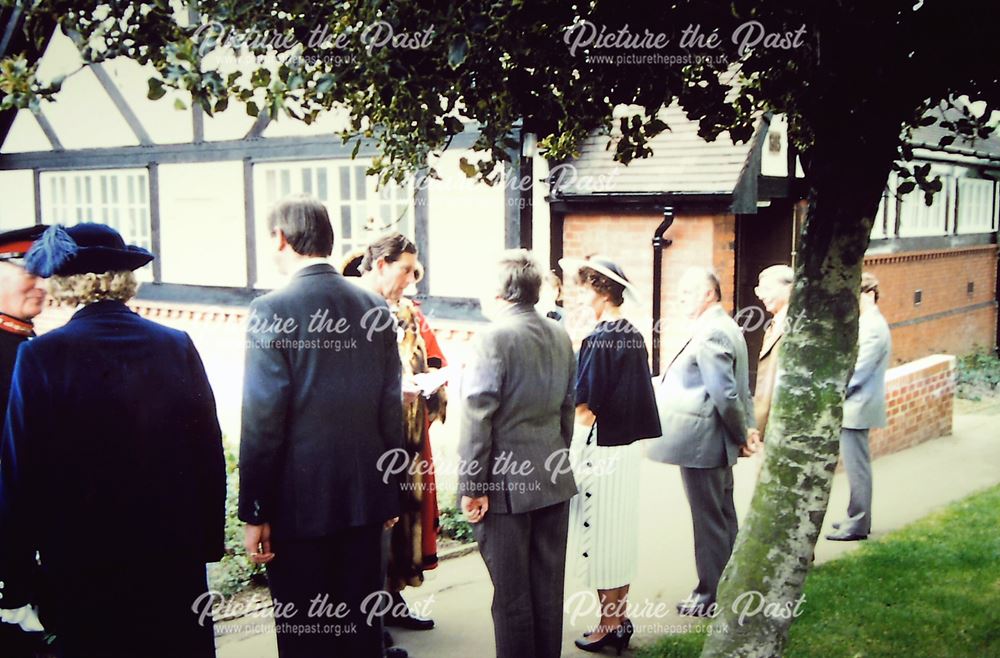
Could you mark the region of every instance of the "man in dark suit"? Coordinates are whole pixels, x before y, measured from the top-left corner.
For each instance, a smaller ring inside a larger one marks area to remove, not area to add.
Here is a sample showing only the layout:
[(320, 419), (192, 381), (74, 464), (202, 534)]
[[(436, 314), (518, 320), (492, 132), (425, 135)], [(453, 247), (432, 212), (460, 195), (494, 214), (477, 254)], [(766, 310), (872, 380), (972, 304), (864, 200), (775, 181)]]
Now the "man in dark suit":
[[(0, 233), (0, 423), (6, 412), (6, 406), (17, 353), (21, 344), (35, 335), (32, 321), (43, 309), (45, 294), (42, 280), (25, 270), (22, 260), (34, 241), (46, 228), (43, 224)], [(5, 656), (9, 658), (33, 658), (36, 649), (41, 649), (41, 636), (31, 607), (17, 610), (0, 610), (0, 623), (0, 636), (0, 646), (4, 647)], [(3, 586), (0, 586), (0, 602), (3, 596)]]
[(840, 451), (850, 486), (850, 496), (846, 520), (833, 524), (836, 531), (826, 536), (834, 541), (854, 541), (866, 539), (871, 531), (872, 475), (869, 446), (869, 429), (875, 427), (885, 427), (886, 421), (885, 378), (891, 355), (891, 331), (877, 305), (879, 295), (878, 280), (872, 273), (864, 272), (861, 279), (860, 310), (858, 332), (859, 348), (855, 367), (846, 390), (840, 439)]
[(213, 394), (197, 351), (188, 335), (139, 317), (123, 303), (134, 295), (137, 285), (133, 272), (154, 258), (144, 249), (125, 245), (119, 233), (106, 225), (83, 223), (67, 229), (51, 226), (26, 255), (27, 270), (50, 279), (51, 296), (70, 306), (83, 304), (66, 325), (21, 345), (13, 377), (0, 456), (0, 579), (4, 583), (3, 608), (38, 602), (42, 625), (57, 636), (61, 656), (93, 658), (113, 656), (206, 657), (215, 655), (212, 622), (201, 617), (198, 602), (207, 598), (205, 564), (220, 559), (224, 551), (225, 465)]
[(403, 448), (401, 374), (394, 323), (385, 300), (345, 280), (325, 259), (332, 253), (334, 235), (327, 211), (319, 201), (302, 195), (280, 202), (268, 215), (272, 246), (279, 271), (292, 277), (285, 287), (256, 299), (250, 307), (242, 415), (239, 517), (246, 523), (245, 544), (254, 561), (267, 564), (271, 594), (282, 617), (275, 619), (279, 653), (282, 658), (330, 656), (381, 657), (382, 631), (378, 615), (369, 615), (381, 589), (381, 532), (399, 514), (399, 481), (378, 468), (383, 454)]
[(459, 489), (462, 510), (471, 524), (495, 589), (492, 607), (497, 658), (556, 658), (561, 654), (562, 610), (569, 500), (577, 491), (568, 463), (568, 450), (572, 436), (575, 408), (575, 361), (569, 336), (560, 324), (548, 320), (536, 311), (542, 274), (528, 252), (521, 250), (507, 253), (500, 261), (498, 288), (482, 302), (484, 311), (493, 322), (477, 336), (461, 379), (460, 459), (461, 463)]
[(691, 268), (679, 279), (680, 305), (693, 323), (691, 337), (670, 364), (656, 386), (663, 436), (650, 442), (647, 455), (651, 460), (680, 466), (683, 484), (691, 508), (698, 584), (689, 597), (677, 605), (681, 614), (695, 616), (711, 615), (719, 579), (732, 551), (738, 528), (734, 504), (732, 467), (738, 456), (750, 456), (759, 444), (759, 434), (754, 427), (754, 411), (749, 389), (749, 367), (746, 343), (738, 326), (722, 307), (720, 284), (713, 272), (700, 268)]

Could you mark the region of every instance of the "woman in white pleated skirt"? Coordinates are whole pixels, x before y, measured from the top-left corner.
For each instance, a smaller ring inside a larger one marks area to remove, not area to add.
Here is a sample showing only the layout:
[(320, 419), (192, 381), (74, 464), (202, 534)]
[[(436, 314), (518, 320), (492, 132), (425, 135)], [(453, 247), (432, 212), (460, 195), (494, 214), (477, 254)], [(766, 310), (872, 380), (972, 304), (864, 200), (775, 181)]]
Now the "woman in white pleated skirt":
[(640, 447), (637, 440), (660, 436), (660, 424), (650, 376), (648, 353), (641, 333), (621, 315), (625, 293), (635, 294), (632, 285), (614, 261), (595, 255), (584, 261), (561, 260), (565, 273), (575, 272), (586, 304), (592, 308), (598, 321), (592, 333), (583, 340), (578, 358), (576, 424), (570, 454), (579, 493), (571, 500), (568, 554), (584, 584), (597, 590), (602, 608), (599, 626), (576, 641), (577, 648), (594, 653), (608, 646), (621, 650), (627, 646), (634, 629), (627, 617), (627, 594), (636, 573), (638, 549)]

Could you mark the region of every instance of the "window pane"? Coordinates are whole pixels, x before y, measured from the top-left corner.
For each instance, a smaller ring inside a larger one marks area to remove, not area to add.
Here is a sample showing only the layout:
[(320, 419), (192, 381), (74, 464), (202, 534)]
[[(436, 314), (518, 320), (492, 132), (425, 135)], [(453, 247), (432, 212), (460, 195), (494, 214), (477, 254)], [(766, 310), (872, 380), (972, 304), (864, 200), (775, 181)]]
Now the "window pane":
[(291, 173), (289, 169), (285, 169), (281, 171), (281, 189), (280, 196), (283, 198), (291, 193)]
[(350, 188), (350, 168), (345, 166), (339, 167), (340, 187), (340, 199), (343, 201), (347, 201), (351, 199)]
[(341, 237), (345, 240), (352, 240), (351, 208), (349, 204), (343, 204), (341, 207)]
[(302, 192), (305, 194), (312, 194), (312, 168), (302, 168)]
[(276, 200), (277, 191), (276, 186), (276, 172), (272, 170), (268, 170), (265, 174), (265, 184), (266, 194), (265, 201), (268, 206), (272, 205)]
[(363, 200), (367, 198), (367, 179), (365, 172), (367, 168), (363, 166), (354, 166), (355, 174), (355, 182), (356, 198), (359, 200)]
[(318, 199), (324, 202), (329, 201), (327, 187), (327, 167), (321, 167), (316, 170), (317, 176), (317, 195)]

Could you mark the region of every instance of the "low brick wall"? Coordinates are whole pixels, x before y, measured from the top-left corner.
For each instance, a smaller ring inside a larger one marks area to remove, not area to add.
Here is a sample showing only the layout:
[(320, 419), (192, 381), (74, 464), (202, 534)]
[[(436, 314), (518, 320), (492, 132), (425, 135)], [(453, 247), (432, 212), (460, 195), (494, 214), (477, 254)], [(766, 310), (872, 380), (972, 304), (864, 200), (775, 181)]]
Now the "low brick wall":
[(956, 357), (949, 355), (932, 355), (889, 369), (886, 377), (888, 427), (872, 430), (870, 437), (871, 458), (896, 452), (934, 438), (951, 435), (954, 403)]

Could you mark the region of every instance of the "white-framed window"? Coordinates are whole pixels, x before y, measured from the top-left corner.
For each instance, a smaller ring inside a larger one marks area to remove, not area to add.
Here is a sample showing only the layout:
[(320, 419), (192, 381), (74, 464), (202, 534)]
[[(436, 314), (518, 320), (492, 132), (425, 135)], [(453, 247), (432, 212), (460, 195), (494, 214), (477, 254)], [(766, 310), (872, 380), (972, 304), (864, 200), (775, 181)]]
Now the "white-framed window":
[(924, 199), (924, 193), (918, 188), (903, 196), (899, 209), (899, 237), (906, 237), (946, 235), (946, 224), (947, 208), (949, 204), (949, 188), (953, 183), (953, 176), (941, 176), (942, 184), (942, 190), (935, 194), (931, 205), (927, 206)]
[[(42, 172), (40, 176), (42, 221), (47, 224), (59, 224), (71, 226), (84, 222), (93, 222), (109, 225), (121, 234), (125, 242), (151, 250), (151, 222), (149, 202), (147, 169), (143, 168), (130, 169)], [(151, 265), (146, 265), (136, 273), (140, 280), (151, 280)]]
[(991, 232), (994, 228), (996, 219), (995, 214), (997, 209), (994, 199), (996, 183), (992, 180), (968, 178), (960, 178), (957, 182), (958, 190), (957, 205), (957, 233), (984, 233)]
[(255, 164), (253, 170), (257, 251), (257, 287), (274, 287), (278, 282), (271, 255), (266, 248), (269, 238), (266, 222), (267, 215), (275, 204), (286, 196), (302, 193), (314, 196), (326, 206), (333, 226), (335, 238), (332, 262), (336, 267), (348, 252), (366, 245), (384, 233), (396, 231), (414, 239), (414, 221), (412, 180), (401, 185), (393, 183), (376, 188), (377, 177), (365, 176), (368, 162), (346, 159), (335, 160), (268, 163)]
[[(890, 216), (887, 223), (887, 207), (888, 209), (887, 199), (888, 195), (883, 193), (874, 219), (870, 236), (870, 240), (882, 239), (893, 234), (894, 226), (894, 218)], [(889, 184), (892, 185), (891, 179)]]

